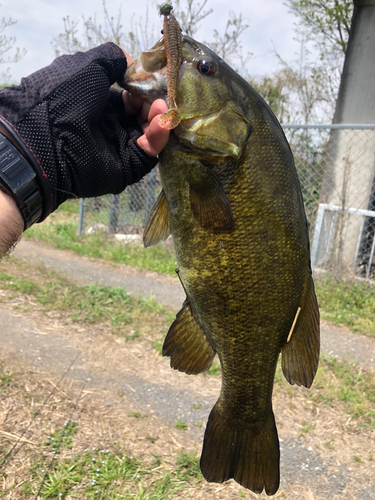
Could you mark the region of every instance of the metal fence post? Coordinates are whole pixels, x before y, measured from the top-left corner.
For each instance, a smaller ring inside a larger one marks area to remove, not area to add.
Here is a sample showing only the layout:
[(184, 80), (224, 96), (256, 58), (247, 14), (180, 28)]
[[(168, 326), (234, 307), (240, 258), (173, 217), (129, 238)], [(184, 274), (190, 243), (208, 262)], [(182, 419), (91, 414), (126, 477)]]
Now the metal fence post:
[(119, 199), (120, 195), (115, 195), (111, 194), (110, 200), (109, 219), (109, 224), (108, 228), (110, 233), (116, 233), (118, 228), (119, 203)]
[(150, 172), (149, 176), (147, 190), (147, 194), (145, 212), (144, 226), (146, 226), (149, 216), (150, 213), (153, 207), (155, 200), (155, 196), (156, 174), (156, 169), (154, 169)]
[(79, 217), (77, 234), (80, 236), (83, 234), (84, 228), (85, 211), (86, 205), (86, 200), (83, 198), (80, 199), (79, 208)]

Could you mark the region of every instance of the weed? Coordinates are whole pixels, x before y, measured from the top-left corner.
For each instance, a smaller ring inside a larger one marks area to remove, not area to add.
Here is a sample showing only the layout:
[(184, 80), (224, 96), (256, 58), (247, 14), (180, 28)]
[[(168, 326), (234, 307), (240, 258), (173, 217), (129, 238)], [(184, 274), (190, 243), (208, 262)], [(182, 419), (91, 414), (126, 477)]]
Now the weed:
[(69, 449), (72, 449), (72, 437), (76, 434), (78, 430), (78, 426), (77, 422), (67, 422), (62, 429), (58, 429), (53, 432), (48, 436), (46, 441), (42, 442), (42, 446), (51, 446), (52, 452), (58, 452), (60, 448), (64, 446)]
[[(43, 306), (46, 311), (51, 309), (65, 311), (73, 321), (81, 321), (89, 323), (110, 322), (113, 333), (123, 334), (122, 330), (124, 326), (132, 324), (142, 315), (150, 314), (154, 315), (159, 314), (168, 318), (169, 314), (164, 311), (163, 306), (151, 299), (147, 300), (134, 298), (121, 287), (110, 287), (91, 284), (84, 286), (78, 286), (69, 282), (54, 274), (49, 273), (40, 280), (32, 283), (14, 275), (0, 273), (0, 288), (25, 293), (35, 298), (37, 302)], [(134, 327), (131, 334), (124, 334), (125, 338), (132, 340), (140, 338), (140, 328)]]
[(160, 355), (161, 353), (162, 355), (162, 351), (164, 340), (164, 338), (160, 339), (157, 339), (153, 340), (152, 345), (152, 347), (158, 351)]
[(89, 499), (95, 499), (118, 498), (144, 500), (163, 500), (167, 498), (172, 498), (174, 493), (185, 488), (188, 488), (202, 480), (199, 469), (198, 458), (195, 453), (182, 453), (178, 455), (174, 471), (163, 469), (160, 457), (153, 455), (152, 469), (145, 466), (142, 461), (126, 455), (119, 449), (113, 451), (107, 450), (98, 450), (94, 448), (69, 457), (53, 461), (49, 469), (47, 467), (48, 463), (46, 458), (35, 459), (30, 471), (31, 478), (24, 486), (24, 493), (31, 495), (36, 493), (43, 482), (39, 498), (61, 499), (69, 496)]
[[(325, 355), (321, 355), (319, 366), (312, 389), (307, 394), (308, 399), (317, 403), (329, 406), (340, 405), (344, 411), (350, 415), (352, 422), (355, 422), (358, 427), (375, 428), (375, 379), (371, 371)], [(279, 391), (287, 391), (292, 397), (295, 393), (282, 376), (281, 366), (279, 361), (277, 368), (275, 380), (275, 389)], [(311, 423), (304, 422), (300, 433), (308, 432), (311, 428)]]
[(183, 430), (187, 430), (188, 428), (188, 424), (184, 421), (177, 421), (175, 425), (175, 428), (178, 429)]
[(324, 444), (327, 449), (334, 449), (334, 446), (332, 438), (331, 440), (325, 442)]
[(20, 279), (15, 276), (10, 275), (6, 273), (0, 273), (0, 282), (2, 282), (5, 288), (10, 288), (10, 289), (22, 292), (29, 294), (33, 293), (35, 289), (35, 285), (31, 282), (27, 280)]
[(300, 430), (300, 433), (306, 433), (310, 432), (311, 429), (314, 428), (315, 424), (314, 423), (310, 421), (311, 422), (302, 422), (302, 426)]
[(143, 419), (145, 416), (140, 413), (136, 411), (134, 411), (130, 413), (126, 416), (133, 418), (139, 419)]
[(58, 248), (65, 249), (69, 249), (80, 255), (84, 255), (129, 265), (141, 269), (146, 269), (175, 276), (176, 261), (173, 249), (170, 245), (163, 245), (161, 244), (145, 249), (139, 244), (119, 242), (111, 236), (101, 233), (96, 233), (89, 235), (77, 236), (77, 221), (61, 222), (61, 217), (56, 217), (56, 220), (48, 220), (42, 224), (34, 225), (26, 231), (24, 237), (36, 238), (44, 241)]
[(340, 401), (347, 413), (350, 414), (353, 420), (357, 420), (359, 426), (371, 428), (375, 428), (375, 380), (371, 372), (345, 362), (339, 361), (334, 358), (322, 355), (319, 367), (314, 383), (314, 390), (309, 393), (309, 398), (330, 406), (336, 401)]
[(202, 477), (200, 470), (199, 462), (199, 458), (196, 453), (196, 451), (188, 452), (182, 451), (177, 457), (176, 464), (177, 465), (176, 470), (178, 478), (184, 481), (193, 478), (201, 481)]
[(202, 408), (202, 404), (199, 402), (194, 402), (193, 405), (193, 409), (196, 410), (200, 410)]
[(134, 328), (136, 329), (133, 329), (131, 334), (126, 335), (125, 338), (128, 340), (135, 340), (141, 338), (140, 331), (138, 328)]
[(358, 463), (362, 463), (364, 462), (363, 458), (357, 455), (353, 455), (355, 456), (352, 456), (352, 459)]
[(330, 275), (326, 276), (320, 276), (315, 280), (316, 286), (316, 291), (321, 311), (322, 317), (331, 321), (337, 324), (345, 324), (354, 332), (360, 333), (371, 336), (375, 336), (375, 324), (373, 311), (375, 310), (375, 286), (368, 281), (353, 279), (338, 279)]
[(9, 387), (12, 381), (12, 380), (11, 376), (7, 375), (4, 373), (0, 372), (0, 392), (5, 392)]
[(209, 375), (217, 377), (220, 377), (221, 375), (221, 368), (220, 363), (217, 358), (215, 358), (211, 366), (206, 373)]

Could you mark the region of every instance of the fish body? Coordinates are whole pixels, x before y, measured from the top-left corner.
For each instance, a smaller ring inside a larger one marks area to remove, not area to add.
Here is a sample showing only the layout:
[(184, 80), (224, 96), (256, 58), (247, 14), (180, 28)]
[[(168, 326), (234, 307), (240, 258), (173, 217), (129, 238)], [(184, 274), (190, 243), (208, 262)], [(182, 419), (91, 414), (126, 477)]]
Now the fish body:
[[(165, 339), (163, 354), (171, 357), (171, 367), (189, 373), (199, 373), (209, 368), (215, 355), (219, 357), (222, 373), (221, 393), (208, 419), (201, 458), (201, 470), (207, 481), (222, 482), (231, 478), (257, 493), (275, 494), (279, 485), (279, 444), (272, 407), (273, 382), (278, 358), (281, 351), (283, 372), (289, 382), (310, 387), (317, 369), (319, 354), (319, 315), (310, 266), (308, 233), (301, 192), (292, 154), (281, 127), (272, 112), (255, 90), (210, 49), (188, 37), (183, 36), (183, 62), (178, 77), (176, 100), (182, 119), (158, 159), (163, 189), (152, 212), (144, 236), (145, 246), (157, 243), (172, 234), (181, 281), (186, 293), (186, 299)], [(166, 95), (167, 81), (164, 67), (151, 72), (152, 63), (142, 75), (142, 57), (128, 71), (122, 84), (129, 90), (151, 100)], [(163, 51), (163, 44), (159, 42), (158, 50)]]

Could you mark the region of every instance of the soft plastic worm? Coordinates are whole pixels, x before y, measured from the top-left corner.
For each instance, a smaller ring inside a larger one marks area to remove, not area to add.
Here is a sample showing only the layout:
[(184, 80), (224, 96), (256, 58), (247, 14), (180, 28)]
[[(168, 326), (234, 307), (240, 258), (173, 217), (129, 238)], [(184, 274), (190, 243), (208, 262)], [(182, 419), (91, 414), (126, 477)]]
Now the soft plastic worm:
[(181, 122), (181, 115), (176, 104), (176, 89), (178, 76), (182, 60), (182, 38), (180, 26), (172, 13), (171, 15), (172, 6), (168, 4), (164, 4), (160, 9), (160, 14), (164, 15), (163, 32), (167, 62), (167, 97), (170, 108), (159, 119), (159, 123), (162, 128), (169, 129), (175, 128)]

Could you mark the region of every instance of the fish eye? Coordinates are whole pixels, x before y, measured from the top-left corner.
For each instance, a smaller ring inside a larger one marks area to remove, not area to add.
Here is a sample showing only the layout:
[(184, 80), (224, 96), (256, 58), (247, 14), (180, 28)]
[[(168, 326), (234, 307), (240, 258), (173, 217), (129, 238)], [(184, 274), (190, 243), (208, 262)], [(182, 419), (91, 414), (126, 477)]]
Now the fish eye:
[(215, 72), (215, 67), (213, 63), (208, 61), (201, 60), (200, 62), (199, 60), (197, 67), (200, 72), (204, 75), (209, 76), (214, 74)]

